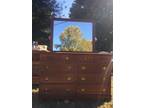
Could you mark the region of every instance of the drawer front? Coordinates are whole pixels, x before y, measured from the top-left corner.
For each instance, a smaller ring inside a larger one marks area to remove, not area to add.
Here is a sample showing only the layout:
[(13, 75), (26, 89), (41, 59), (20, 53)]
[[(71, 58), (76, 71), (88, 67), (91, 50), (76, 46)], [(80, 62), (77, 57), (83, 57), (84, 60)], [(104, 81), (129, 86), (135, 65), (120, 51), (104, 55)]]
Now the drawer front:
[(77, 90), (77, 94), (81, 95), (86, 94), (92, 95), (93, 94), (94, 95), (99, 94), (104, 95), (105, 94), (110, 95), (110, 89), (111, 87), (107, 85), (95, 85), (97, 84), (93, 85), (95, 84), (84, 85), (80, 84), (82, 85), (78, 85)]
[(94, 83), (99, 84), (106, 83), (110, 83), (110, 77), (105, 76), (102, 74), (78, 74), (77, 78), (77, 82), (80, 83)]
[(75, 57), (78, 62), (83, 63), (85, 62), (90, 63), (105, 63), (106, 64), (111, 60), (112, 56), (110, 55), (106, 55), (108, 56), (104, 55), (92, 54), (82, 54), (84, 55), (79, 55)]
[(41, 61), (46, 61), (55, 62), (59, 62), (59, 63), (63, 62), (64, 63), (75, 62), (74, 58), (75, 60), (75, 56), (74, 56), (70, 54), (56, 54), (52, 53), (54, 54), (41, 54), (40, 57)]
[(71, 85), (69, 84), (41, 84), (40, 87), (40, 94), (42, 94), (52, 96), (56, 96), (63, 95), (61, 96), (67, 95), (71, 95), (76, 93), (76, 86), (72, 84)]
[(64, 74), (71, 73), (76, 73), (76, 66), (73, 64), (67, 64), (62, 62), (60, 63), (56, 63), (44, 62), (40, 65), (42, 65), (42, 74), (49, 75), (47, 74), (53, 73), (57, 73), (55, 74), (60, 73), (66, 73)]
[(72, 83), (76, 81), (76, 75), (74, 74), (67, 74), (55, 73), (51, 73), (53, 74), (46, 75), (42, 75), (40, 78), (41, 83)]
[(88, 63), (90, 64), (82, 63), (80, 64), (78, 64), (77, 67), (77, 72), (80, 73), (90, 73), (88, 74), (95, 73), (100, 73), (105, 72), (106, 68), (107, 68), (108, 64), (101, 64), (103, 63), (99, 64), (101, 63), (97, 64), (98, 63), (94, 64), (92, 64)]
[(52, 60), (50, 61), (57, 60), (63, 60), (70, 61), (68, 60), (73, 61), (73, 60), (76, 61), (89, 61), (93, 62), (98, 61), (109, 61), (112, 57), (112, 55), (107, 54), (103, 54), (89, 53), (41, 53), (40, 57), (42, 61)]

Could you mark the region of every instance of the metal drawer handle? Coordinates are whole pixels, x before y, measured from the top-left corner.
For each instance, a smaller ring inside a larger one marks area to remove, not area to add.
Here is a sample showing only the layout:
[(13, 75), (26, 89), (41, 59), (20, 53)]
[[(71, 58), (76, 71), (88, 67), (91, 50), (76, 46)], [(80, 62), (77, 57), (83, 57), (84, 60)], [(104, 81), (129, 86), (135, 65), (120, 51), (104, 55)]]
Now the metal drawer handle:
[(81, 80), (84, 81), (87, 79), (85, 77), (81, 77)]
[(71, 70), (72, 67), (70, 66), (68, 66), (68, 70)]
[(106, 70), (106, 66), (105, 66), (101, 68), (104, 70)]
[(103, 80), (104, 81), (107, 79), (104, 77)]
[(45, 77), (45, 80), (48, 81), (49, 80), (48, 77)]
[(73, 79), (71, 77), (67, 77), (67, 80), (71, 81), (69, 80)]
[(50, 67), (46, 66), (46, 70), (47, 69)]
[(67, 92), (71, 91), (69, 90), (71, 89), (66, 89)]
[(82, 87), (81, 92), (84, 92), (86, 90), (83, 88)]
[(81, 69), (84, 70), (87, 68), (84, 66), (82, 66)]
[(106, 92), (106, 89), (101, 90), (104, 92)]
[(69, 57), (64, 58), (67, 60), (69, 60)]

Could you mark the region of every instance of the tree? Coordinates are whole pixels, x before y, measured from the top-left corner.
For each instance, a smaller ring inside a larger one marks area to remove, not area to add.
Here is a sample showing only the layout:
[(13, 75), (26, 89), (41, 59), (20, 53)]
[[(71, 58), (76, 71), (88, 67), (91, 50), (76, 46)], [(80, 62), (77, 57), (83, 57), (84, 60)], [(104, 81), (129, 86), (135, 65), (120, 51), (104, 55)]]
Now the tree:
[(80, 30), (79, 27), (74, 26), (70, 26), (66, 28), (63, 33), (61, 33), (60, 37), (61, 45), (55, 45), (56, 47), (60, 47), (60, 50), (63, 51), (91, 51), (92, 49), (92, 45), (91, 41), (89, 41), (83, 38), (83, 35)]
[(113, 49), (113, 0), (75, 0), (73, 4), (72, 3), (72, 8), (70, 10), (70, 18), (81, 19), (92, 19), (94, 21), (95, 29), (95, 36), (96, 34), (97, 40), (95, 50), (100, 51), (112, 51)]
[(39, 41), (45, 44), (46, 44), (50, 43), (48, 41), (48, 35), (50, 34), (50, 30), (51, 18), (52, 15), (55, 16), (59, 14), (60, 14), (60, 7), (58, 3), (57, 4), (56, 0), (32, 0), (32, 40)]

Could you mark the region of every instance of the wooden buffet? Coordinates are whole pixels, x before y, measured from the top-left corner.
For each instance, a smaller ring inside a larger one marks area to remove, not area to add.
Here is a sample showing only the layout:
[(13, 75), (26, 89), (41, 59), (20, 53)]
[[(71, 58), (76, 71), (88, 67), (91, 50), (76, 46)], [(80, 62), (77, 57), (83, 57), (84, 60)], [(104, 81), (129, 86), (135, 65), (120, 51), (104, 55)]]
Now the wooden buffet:
[(33, 51), (32, 54), (32, 84), (38, 84), (39, 86), (39, 94), (40, 98), (49, 99), (106, 99), (110, 100), (111, 98), (111, 85), (112, 65), (112, 54), (108, 54), (88, 53), (82, 53), (62, 52), (51, 52), (37, 51)]

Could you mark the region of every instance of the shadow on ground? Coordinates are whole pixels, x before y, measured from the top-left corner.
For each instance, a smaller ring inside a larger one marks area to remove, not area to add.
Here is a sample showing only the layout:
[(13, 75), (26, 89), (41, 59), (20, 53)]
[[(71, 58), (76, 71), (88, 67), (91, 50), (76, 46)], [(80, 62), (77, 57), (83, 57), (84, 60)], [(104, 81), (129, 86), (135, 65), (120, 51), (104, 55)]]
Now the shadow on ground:
[(76, 101), (62, 100), (58, 100), (56, 101), (57, 100), (53, 101), (55, 100), (51, 101), (47, 100), (49, 101), (43, 101), (38, 98), (38, 95), (33, 95), (32, 104), (32, 108), (96, 108), (104, 103), (105, 101), (100, 100), (102, 101)]

